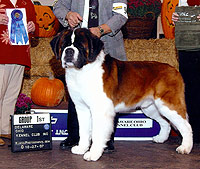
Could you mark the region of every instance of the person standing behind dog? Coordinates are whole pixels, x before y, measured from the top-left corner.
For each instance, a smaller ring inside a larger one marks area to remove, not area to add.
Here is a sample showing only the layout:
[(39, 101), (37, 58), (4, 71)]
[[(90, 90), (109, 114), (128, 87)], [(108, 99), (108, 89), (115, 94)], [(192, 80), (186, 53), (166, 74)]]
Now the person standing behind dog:
[[(199, 143), (200, 143), (200, 110), (199, 106), (200, 96), (199, 88), (200, 84), (200, 51), (194, 51), (180, 50), (178, 51), (179, 59), (179, 70), (184, 80), (185, 86), (185, 96), (188, 114), (189, 114), (189, 120), (193, 130), (193, 136), (194, 142)], [(175, 24), (177, 22), (179, 18), (178, 14), (175, 11), (172, 15), (172, 20)], [(188, 6), (188, 4), (186, 0), (179, 1), (179, 6)], [(200, 5), (200, 0), (195, 2), (198, 3), (193, 5)], [(196, 17), (200, 20), (200, 15)]]
[[(79, 26), (89, 28), (92, 33), (98, 37), (104, 42), (105, 52), (110, 54), (111, 56), (120, 60), (127, 60), (124, 45), (123, 36), (121, 31), (121, 27), (126, 23), (127, 19), (127, 0), (66, 0), (58, 0), (53, 9), (55, 15), (64, 27), (68, 27), (74, 28)], [(75, 107), (70, 97), (69, 96), (68, 105), (68, 119), (67, 123), (68, 127), (68, 138), (60, 143), (60, 147), (63, 149), (74, 146), (74, 145), (78, 144), (79, 138), (79, 129), (77, 117)], [(111, 137), (111, 141), (107, 142), (107, 150), (114, 150), (113, 141), (114, 143), (114, 132)], [(116, 121), (115, 123), (115, 130), (116, 128)]]
[[(11, 43), (8, 34), (8, 23), (9, 19), (5, 12), (7, 8), (26, 8), (27, 24), (27, 31), (31, 37), (37, 27), (36, 22), (35, 12), (33, 4), (30, 0), (1, 0), (0, 3), (0, 46), (1, 50), (0, 55), (0, 133), (0, 137), (7, 137), (11, 134), (10, 127), (10, 115), (14, 114), (15, 105), (21, 88), (24, 71), (25, 67), (30, 68), (31, 64), (30, 57), (30, 49), (29, 45), (11, 45)], [(0, 145), (4, 145), (6, 143), (0, 138)], [(17, 17), (17, 13), (15, 16)]]

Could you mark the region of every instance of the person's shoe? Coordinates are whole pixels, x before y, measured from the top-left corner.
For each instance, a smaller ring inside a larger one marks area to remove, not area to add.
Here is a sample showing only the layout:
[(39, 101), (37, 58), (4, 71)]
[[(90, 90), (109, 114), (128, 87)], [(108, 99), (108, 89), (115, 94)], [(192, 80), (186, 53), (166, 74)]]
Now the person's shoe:
[(64, 150), (64, 149), (68, 149), (74, 147), (72, 146), (78, 145), (78, 141), (76, 140), (74, 140), (70, 138), (67, 138), (60, 143), (60, 148)]
[(4, 139), (3, 141), (0, 137), (0, 146), (4, 146), (5, 144)]
[(107, 142), (107, 146), (104, 150), (104, 153), (111, 153), (115, 151), (114, 145), (114, 141), (112, 140), (111, 140)]

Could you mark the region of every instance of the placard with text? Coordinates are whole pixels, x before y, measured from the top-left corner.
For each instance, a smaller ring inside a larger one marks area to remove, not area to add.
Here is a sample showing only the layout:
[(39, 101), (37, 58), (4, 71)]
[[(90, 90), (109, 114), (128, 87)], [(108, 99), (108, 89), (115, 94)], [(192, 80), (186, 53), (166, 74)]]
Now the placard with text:
[(22, 114), (12, 115), (11, 118), (11, 151), (14, 152), (30, 151), (35, 150), (45, 150), (52, 149), (51, 124), (51, 119), (50, 114), (46, 114), (42, 113), (44, 114)]

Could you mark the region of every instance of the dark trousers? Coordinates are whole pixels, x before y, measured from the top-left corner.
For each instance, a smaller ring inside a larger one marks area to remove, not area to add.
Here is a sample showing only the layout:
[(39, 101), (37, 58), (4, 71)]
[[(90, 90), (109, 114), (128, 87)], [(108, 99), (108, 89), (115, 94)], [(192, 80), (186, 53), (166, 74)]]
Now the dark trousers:
[(179, 69), (182, 76), (184, 80), (185, 86), (185, 96), (187, 108), (187, 110), (189, 117), (189, 121), (191, 125), (193, 130), (193, 134), (194, 142), (199, 143), (200, 141), (200, 51), (179, 51)]
[[(68, 104), (68, 118), (67, 122), (68, 134), (68, 138), (73, 139), (73, 140), (78, 142), (79, 140), (79, 127), (77, 115), (74, 103), (73, 102), (70, 97), (69, 95)], [(118, 119), (118, 115), (116, 115), (114, 121), (114, 132), (112, 133), (111, 138), (110, 140), (114, 142), (114, 135), (116, 130)]]
[(70, 96), (69, 95), (68, 102), (68, 115), (67, 124), (68, 134), (68, 138), (70, 138), (77, 142), (79, 141), (79, 125), (76, 111), (74, 103), (72, 101)]

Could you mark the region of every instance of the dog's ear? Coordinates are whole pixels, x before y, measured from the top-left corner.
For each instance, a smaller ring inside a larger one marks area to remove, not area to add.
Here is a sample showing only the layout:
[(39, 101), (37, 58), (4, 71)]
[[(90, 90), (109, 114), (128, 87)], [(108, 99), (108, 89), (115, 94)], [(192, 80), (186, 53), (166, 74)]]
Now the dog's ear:
[(103, 49), (104, 45), (104, 44), (98, 37), (93, 35), (94, 34), (90, 34), (91, 38), (89, 38), (89, 42), (88, 46), (89, 44), (89, 48), (90, 52), (89, 50), (89, 55), (88, 57), (89, 61), (93, 62), (99, 54), (102, 49)]
[(65, 38), (66, 35), (70, 33), (69, 32), (70, 30), (68, 29), (66, 29), (64, 30), (59, 33), (52, 39), (50, 43), (52, 50), (54, 53), (56, 57), (56, 59), (60, 59), (62, 54), (62, 50), (61, 47), (64, 42)]
[(58, 33), (51, 41), (50, 43), (52, 50), (53, 51), (55, 56), (56, 56), (56, 59), (60, 59), (61, 55), (61, 53), (59, 49), (60, 49), (60, 45), (59, 45), (61, 37), (61, 33)]

